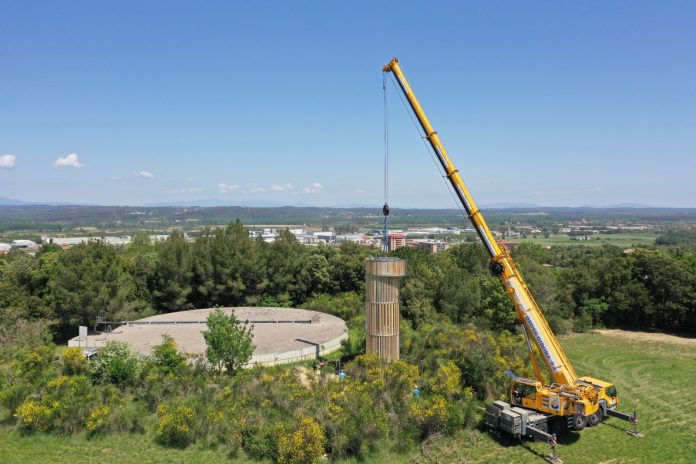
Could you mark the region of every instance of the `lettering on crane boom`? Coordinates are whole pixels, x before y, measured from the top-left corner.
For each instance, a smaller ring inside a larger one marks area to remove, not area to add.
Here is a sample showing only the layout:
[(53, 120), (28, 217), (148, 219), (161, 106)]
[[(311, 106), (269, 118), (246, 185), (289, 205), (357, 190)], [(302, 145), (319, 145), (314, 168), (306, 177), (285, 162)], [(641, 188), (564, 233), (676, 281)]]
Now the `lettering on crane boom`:
[(516, 283), (513, 279), (508, 279), (507, 282), (508, 286), (513, 289), (515, 301), (525, 314), (525, 320), (532, 334), (537, 342), (542, 353), (548, 362), (552, 371), (557, 373), (560, 369), (552, 353), (547, 346), (545, 341), (537, 325), (535, 320), (531, 317), (529, 309), (522, 298), (521, 293)]
[(545, 357), (549, 362), (553, 371), (557, 372), (559, 369), (539, 332), (532, 318), (528, 315), (526, 315), (525, 318), (532, 333), (540, 346), (541, 350)]

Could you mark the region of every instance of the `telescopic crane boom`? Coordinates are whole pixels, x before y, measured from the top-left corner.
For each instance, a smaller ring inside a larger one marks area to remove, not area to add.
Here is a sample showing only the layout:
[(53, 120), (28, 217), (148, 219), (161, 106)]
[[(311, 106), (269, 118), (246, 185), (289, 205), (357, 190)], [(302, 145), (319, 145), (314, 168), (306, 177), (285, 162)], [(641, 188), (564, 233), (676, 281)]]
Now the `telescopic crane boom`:
[(407, 100), (448, 179), (491, 258), (490, 271), (500, 279), (513, 303), (518, 319), (523, 326), (528, 340), (532, 339), (550, 373), (553, 383), (545, 387), (531, 348), (530, 352), (537, 376), (537, 381), (517, 378), (511, 389), (512, 403), (553, 416), (566, 416), (568, 425), (578, 430), (584, 428), (587, 423), (594, 425), (602, 420), (608, 413), (614, 415), (614, 410), (618, 404), (616, 389), (611, 383), (589, 377), (578, 378), (576, 373), (506, 249), (497, 242), (456, 168), (453, 164), (438, 134), (431, 125), (400, 67), (398, 59), (394, 58), (382, 68), (384, 72), (391, 72)]
[(468, 215), (491, 258), (491, 271), (499, 277), (514, 303), (517, 315), (532, 336), (550, 371), (554, 382), (559, 384), (574, 385), (577, 379), (576, 374), (524, 281), (506, 250), (498, 244), (462, 179), (460, 174), (453, 164), (437, 132), (434, 130), (400, 68), (398, 60), (395, 58), (382, 69), (386, 72), (392, 72), (398, 84), (406, 97), (443, 169), (461, 203)]

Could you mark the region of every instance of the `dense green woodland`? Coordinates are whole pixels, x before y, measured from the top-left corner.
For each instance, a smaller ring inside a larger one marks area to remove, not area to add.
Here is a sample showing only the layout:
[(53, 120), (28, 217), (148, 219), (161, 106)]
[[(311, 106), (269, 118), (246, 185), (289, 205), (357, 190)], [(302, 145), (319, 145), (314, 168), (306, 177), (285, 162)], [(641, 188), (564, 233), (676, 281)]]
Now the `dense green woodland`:
[[(392, 254), (408, 260), (408, 274), (402, 286), (402, 361), (385, 366), (372, 356), (359, 355), (364, 346), (363, 313), (364, 259), (380, 252), (348, 243), (339, 248), (302, 246), (286, 231), (272, 244), (250, 239), (246, 228), (240, 222), (204, 233), (191, 243), (177, 232), (161, 244), (153, 244), (143, 235), (123, 250), (94, 241), (64, 251), (48, 244), (35, 257), (16, 251), (0, 258), (0, 419), (23, 433), (85, 434), (90, 437), (110, 433), (150, 434), (162, 446), (226, 447), (235, 456), (287, 463), (314, 462), (326, 452), (332, 459), (366, 455), (379, 446), (405, 451), (433, 433), (447, 433), (479, 424), (480, 401), (504, 395), (507, 382), (504, 370), (530, 375), (524, 341), (516, 329), (514, 311), (499, 282), (488, 273), (486, 253), (478, 243), (463, 244), (435, 256), (404, 248)], [(77, 349), (63, 349), (52, 345), (76, 334), (77, 325), (92, 325), (102, 309), (111, 320), (128, 320), (152, 314), (218, 305), (294, 306), (330, 312), (347, 320), (352, 334), (341, 352), (345, 359), (356, 358), (345, 364), (347, 379), (339, 382), (327, 372), (302, 380), (294, 367), (262, 368), (223, 373), (200, 360), (186, 360), (171, 339), (165, 339), (152, 357), (142, 360), (123, 346), (112, 346), (97, 363), (88, 364)], [(696, 247), (687, 233), (666, 234), (656, 247), (635, 249), (519, 246), (513, 254), (528, 284), (556, 332), (585, 331), (593, 327), (651, 328), (683, 331), (696, 329)], [(416, 383), (423, 392), (417, 399), (410, 393)]]
[[(19, 252), (0, 256), (0, 302), (2, 327), (10, 327), (18, 321), (49, 323), (58, 341), (74, 334), (78, 325), (93, 325), (100, 310), (106, 310), (108, 320), (127, 320), (160, 313), (205, 307), (251, 305), (320, 307), (324, 301), (325, 309), (349, 320), (360, 308), (331, 307), (325, 298), (353, 292), (361, 296), (364, 283), (364, 260), (378, 251), (347, 243), (340, 247), (306, 247), (297, 243), (289, 232), (283, 232), (274, 244), (252, 240), (239, 222), (207, 232), (189, 243), (177, 231), (164, 243), (152, 245), (145, 236), (136, 237), (133, 244), (122, 250), (96, 241), (64, 250), (48, 245), (35, 257)], [(653, 249), (639, 248), (629, 252), (613, 247), (594, 249), (578, 246), (547, 249), (523, 244), (513, 254), (528, 284), (556, 331), (585, 330), (595, 325), (616, 327), (688, 330), (696, 328), (696, 260), (693, 241), (681, 231), (657, 239), (666, 245)], [(485, 252), (479, 244), (463, 244), (444, 253), (431, 255), (403, 248), (393, 254), (409, 260), (409, 273), (402, 286), (404, 316), (416, 327), (424, 321), (447, 320), (496, 329), (513, 329), (514, 313), (498, 281), (489, 275)]]

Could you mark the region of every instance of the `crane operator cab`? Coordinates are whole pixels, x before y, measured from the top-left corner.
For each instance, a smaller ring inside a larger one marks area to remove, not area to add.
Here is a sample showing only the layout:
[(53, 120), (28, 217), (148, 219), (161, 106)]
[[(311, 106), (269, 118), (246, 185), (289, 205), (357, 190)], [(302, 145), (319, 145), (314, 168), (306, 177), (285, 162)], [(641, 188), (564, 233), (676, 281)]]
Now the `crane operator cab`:
[(540, 383), (537, 387), (537, 382), (521, 378), (516, 380), (512, 386), (510, 395), (512, 403), (519, 406), (533, 409), (536, 408), (537, 388), (541, 386)]

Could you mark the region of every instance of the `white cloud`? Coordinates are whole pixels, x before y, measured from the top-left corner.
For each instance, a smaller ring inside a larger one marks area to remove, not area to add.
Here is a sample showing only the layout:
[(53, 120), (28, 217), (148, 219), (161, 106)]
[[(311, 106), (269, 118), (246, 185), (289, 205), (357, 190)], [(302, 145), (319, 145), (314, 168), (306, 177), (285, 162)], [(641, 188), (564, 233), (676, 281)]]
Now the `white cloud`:
[(0, 169), (11, 169), (15, 167), (16, 161), (16, 156), (12, 154), (5, 154), (1, 156), (0, 157)]
[(362, 193), (366, 192), (361, 188), (358, 188), (354, 190), (356, 191), (354, 192), (358, 193)]
[(269, 190), (274, 191), (280, 192), (293, 190), (294, 186), (290, 183), (289, 183), (285, 185), (273, 185), (269, 187)]
[(151, 179), (155, 177), (151, 172), (143, 170), (134, 172), (134, 173), (135, 176), (144, 178)]
[(167, 190), (166, 193), (189, 193), (202, 192), (203, 190), (202, 188), (196, 187), (187, 187), (189, 188), (175, 189), (171, 190)]
[(69, 167), (80, 168), (85, 166), (79, 162), (79, 156), (75, 153), (71, 153), (63, 157), (58, 157), (54, 163), (54, 167), (58, 168), (63, 167)]
[(227, 192), (239, 190), (239, 186), (235, 184), (233, 185), (228, 184), (224, 183), (219, 183), (217, 189), (218, 193), (227, 193)]
[(119, 176), (113, 176), (110, 178), (114, 181), (116, 181), (120, 180), (120, 177)]
[(266, 192), (266, 189), (263, 187), (252, 187), (246, 190), (245, 189), (245, 193), (261, 193)]
[(303, 187), (302, 192), (305, 193), (317, 193), (322, 192), (323, 188), (322, 184), (318, 182), (314, 182), (308, 187)]

